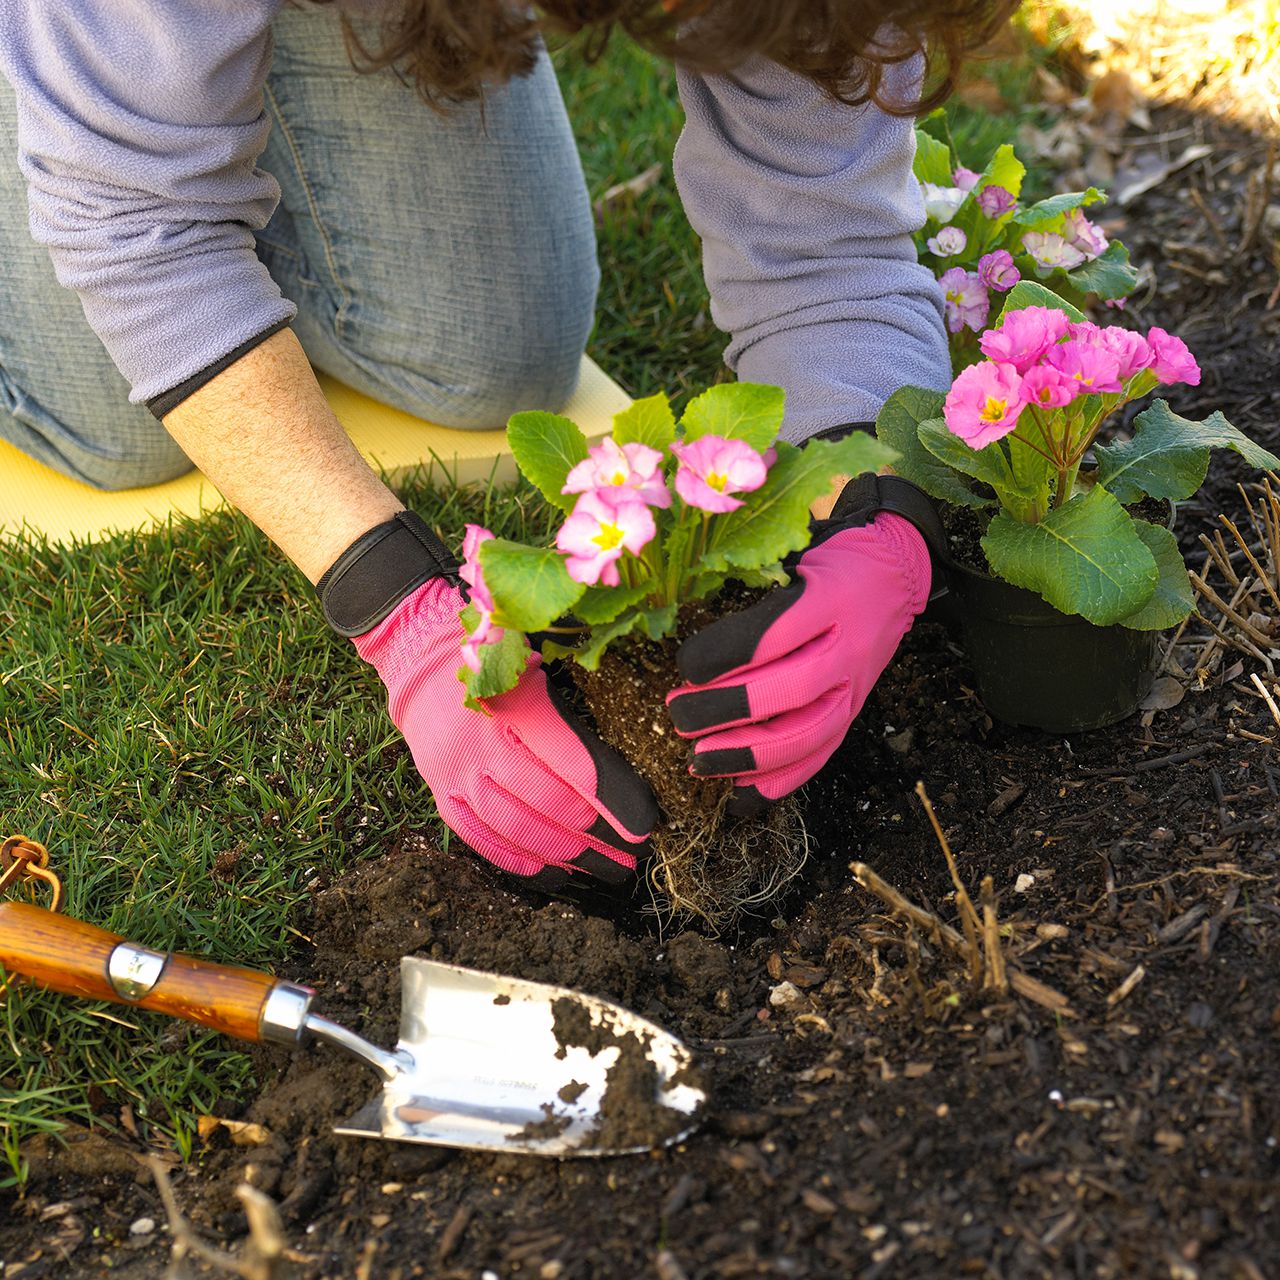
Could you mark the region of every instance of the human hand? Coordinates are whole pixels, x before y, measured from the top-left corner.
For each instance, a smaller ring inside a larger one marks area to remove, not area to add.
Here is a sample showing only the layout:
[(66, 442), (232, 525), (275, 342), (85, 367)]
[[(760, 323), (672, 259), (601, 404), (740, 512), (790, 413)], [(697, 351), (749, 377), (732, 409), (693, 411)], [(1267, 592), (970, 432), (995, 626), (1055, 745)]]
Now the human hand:
[[(685, 641), (678, 654), (679, 668), (686, 681), (666, 699), (677, 733), (695, 742), (691, 773), (734, 778), (731, 813), (751, 813), (795, 790), (819, 771), (840, 744), (875, 683), (928, 599), (932, 579), (928, 546), (914, 522), (883, 508), (882, 492), (901, 495), (905, 481), (865, 477), (846, 486), (829, 519), (818, 523), (813, 541), (791, 564), (795, 581), (739, 613), (719, 619)], [(913, 489), (903, 508), (923, 524), (938, 520), (924, 496)]]

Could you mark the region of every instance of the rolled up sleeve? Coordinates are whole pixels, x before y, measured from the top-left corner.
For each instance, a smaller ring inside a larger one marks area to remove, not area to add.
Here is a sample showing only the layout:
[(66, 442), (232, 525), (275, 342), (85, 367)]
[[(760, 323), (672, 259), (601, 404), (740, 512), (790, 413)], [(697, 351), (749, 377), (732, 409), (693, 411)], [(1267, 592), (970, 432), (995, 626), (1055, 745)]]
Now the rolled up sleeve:
[(271, 55), (271, 23), (280, 0), (153, 0), (69, 0), (0, 0), (1, 68), (16, 92), (20, 165), (27, 181), (31, 233), (49, 251), (60, 283), (78, 293), (87, 319), (130, 384), (132, 401), (153, 403), (177, 387), (198, 385), (200, 373), (288, 322), (294, 312), (256, 256), (253, 234), (267, 223), (281, 194), (273, 178), (256, 166), (270, 127), (263, 108), (263, 87)]
[[(911, 236), (924, 220), (922, 198), (911, 171), (915, 143), (911, 121), (890, 116), (872, 105), (854, 108), (833, 101), (813, 83), (764, 59), (755, 59), (731, 76), (701, 76), (681, 67), (678, 78), (687, 121), (675, 154), (675, 175), (688, 216), (702, 240), (704, 268), (716, 324), (730, 335), (725, 360), (744, 380), (781, 384), (788, 392), (784, 436), (798, 442), (825, 428), (874, 418), (885, 399), (902, 385), (949, 386), (949, 362), (940, 291), (930, 272), (919, 264)], [(891, 69), (899, 88), (910, 84), (917, 70), (910, 66)]]

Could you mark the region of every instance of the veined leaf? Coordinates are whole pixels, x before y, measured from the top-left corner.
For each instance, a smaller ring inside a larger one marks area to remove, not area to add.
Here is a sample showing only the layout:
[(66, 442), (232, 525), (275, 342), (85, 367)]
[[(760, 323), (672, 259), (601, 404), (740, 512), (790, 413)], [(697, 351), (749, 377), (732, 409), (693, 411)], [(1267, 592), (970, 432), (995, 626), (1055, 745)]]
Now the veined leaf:
[(1280, 459), (1248, 438), (1217, 411), (1198, 424), (1175, 414), (1164, 400), (1157, 400), (1136, 418), (1133, 439), (1096, 447), (1098, 483), (1110, 490), (1123, 505), (1135, 502), (1143, 495), (1174, 500), (1190, 497), (1203, 483), (1207, 472), (1210, 448), (1228, 448), (1240, 454), (1251, 465), (1268, 471), (1280, 468)]
[(998, 441), (976, 450), (948, 429), (942, 417), (919, 424), (919, 436), (922, 446), (936, 459), (953, 469), (998, 489), (1015, 487), (1012, 473)]
[(569, 513), (576, 502), (576, 495), (565, 495), (560, 492), (572, 467), (586, 459), (588, 447), (584, 434), (573, 422), (562, 416), (540, 411), (528, 411), (514, 414), (508, 423), (507, 438), (518, 467), (527, 479), (537, 487), (550, 504)]
[[(523, 632), (508, 629), (497, 643), (481, 645), (480, 650), (481, 669), (475, 673), (463, 664), (458, 670), (458, 677), (465, 689), (464, 703), (469, 708), (483, 712), (487, 711), (479, 700), (495, 697), (514, 688), (527, 665), (530, 650)], [(474, 605), (468, 604), (459, 615), (467, 635), (473, 634), (480, 620), (480, 615)]]
[(690, 402), (681, 419), (684, 441), (690, 442), (706, 435), (715, 435), (744, 441), (761, 453), (773, 443), (783, 420), (785, 393), (781, 387), (740, 382), (713, 386)]
[(1136, 630), (1161, 630), (1178, 625), (1192, 612), (1195, 603), (1194, 595), (1177, 539), (1169, 529), (1140, 520), (1133, 520), (1135, 531), (1152, 554), (1160, 575), (1154, 594), (1137, 612), (1120, 619), (1120, 625)]
[(1071, 211), (1105, 199), (1105, 193), (1091, 186), (1086, 191), (1057, 194), (1015, 212), (1010, 219), (1013, 223), (1029, 228), (1042, 226)]
[(981, 543), (993, 572), (1007, 581), (1035, 592), (1063, 613), (1078, 614), (1099, 625), (1113, 624), (1141, 610), (1155, 591), (1160, 577), (1154, 557), (1135, 529), (1133, 521), (1112, 495), (1096, 485), (1085, 497), (1070, 500), (1035, 525), (1018, 522), (1002, 512), (994, 516)]
[(565, 557), (554, 548), (530, 547), (504, 539), (493, 539), (482, 544), (479, 555), (485, 581), (494, 599), (494, 620), (499, 625), (525, 632), (541, 630), (570, 611), (585, 592), (585, 586), (572, 580), (567, 573)]
[(624, 637), (638, 631), (653, 640), (662, 639), (674, 629), (677, 611), (675, 604), (646, 610), (635, 610), (622, 615), (612, 622), (593, 628), (585, 643), (565, 656), (570, 656), (586, 669), (595, 671), (605, 650)]
[(750, 504), (716, 520), (709, 550), (695, 566), (699, 573), (757, 568), (783, 560), (787, 554), (806, 546), (809, 539), (809, 506), (829, 489), (835, 476), (851, 476), (883, 466), (896, 456), (890, 448), (860, 431), (838, 441), (811, 441), (803, 450), (784, 442), (777, 443), (778, 457), (761, 489), (750, 495)]
[(979, 507), (991, 505), (991, 500), (974, 494), (968, 483), (926, 449), (919, 439), (919, 427), (922, 422), (941, 418), (946, 393), (912, 387), (905, 387), (895, 392), (885, 403), (876, 420), (876, 437), (897, 451), (893, 465), (894, 472), (918, 486), (933, 498), (957, 505)]
[(1087, 318), (1080, 310), (1043, 285), (1023, 279), (1008, 293), (996, 327), (1008, 313), (1031, 306), (1040, 306), (1054, 308), (1063, 312), (1076, 322), (1082, 322)]
[(915, 130), (916, 148), (912, 171), (918, 181), (950, 188), (953, 184), (953, 168), (950, 148), (943, 142), (933, 137), (918, 126)]
[(636, 401), (626, 409), (614, 415), (612, 436), (618, 444), (639, 443), (664, 451), (675, 437), (675, 419), (666, 394), (659, 393)]
[(1066, 273), (1067, 280), (1083, 293), (1092, 293), (1103, 299), (1115, 299), (1128, 296), (1137, 285), (1137, 271), (1131, 265), (1127, 248), (1118, 241), (1112, 241), (1102, 255)]
[(592, 626), (611, 622), (640, 601), (653, 589), (653, 584), (649, 582), (637, 586), (610, 588), (596, 586), (588, 587), (573, 608), (573, 615), (581, 621)]

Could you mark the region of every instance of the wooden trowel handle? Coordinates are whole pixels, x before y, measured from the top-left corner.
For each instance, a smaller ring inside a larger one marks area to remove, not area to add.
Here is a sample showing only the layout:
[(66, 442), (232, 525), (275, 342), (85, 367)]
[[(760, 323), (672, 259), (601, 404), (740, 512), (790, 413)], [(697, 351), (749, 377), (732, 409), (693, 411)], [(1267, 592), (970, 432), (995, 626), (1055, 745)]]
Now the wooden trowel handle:
[(62, 994), (117, 1002), (178, 1017), (246, 1041), (300, 1039), (301, 1025), (293, 1036), (282, 1036), (263, 1015), (270, 996), (277, 990), (296, 999), (283, 1001), (302, 1008), (293, 1011), (300, 1023), (311, 993), (262, 972), (219, 964), (178, 953), (163, 953), (140, 947), (98, 927), (25, 903), (0, 901), (0, 965), (7, 972)]

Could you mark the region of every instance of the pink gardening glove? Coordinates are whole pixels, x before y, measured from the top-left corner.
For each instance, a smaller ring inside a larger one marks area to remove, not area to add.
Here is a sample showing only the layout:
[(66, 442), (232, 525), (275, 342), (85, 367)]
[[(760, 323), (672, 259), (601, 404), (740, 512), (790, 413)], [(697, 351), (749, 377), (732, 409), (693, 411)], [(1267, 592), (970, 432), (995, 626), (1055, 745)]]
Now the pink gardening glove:
[(459, 588), (436, 577), (415, 589), (369, 632), (352, 637), (358, 653), (375, 667), (388, 689), (390, 716), (403, 735), (447, 825), (478, 853), (507, 872), (533, 879), (539, 888), (553, 889), (584, 875), (614, 884), (626, 884), (634, 874), (637, 857), (658, 816), (655, 803), (647, 787), (615, 752), (606, 746), (565, 707), (534, 659), (514, 690), (486, 702), (490, 715), (464, 707), (464, 689), (457, 676), (464, 633), (457, 615), (464, 602)]
[(832, 529), (834, 518), (791, 566), (797, 581), (742, 612), (718, 620), (686, 640), (678, 654), (679, 669), (688, 682), (673, 691), (666, 699), (678, 734), (696, 741), (691, 774), (734, 777), (736, 789), (729, 808), (733, 814), (749, 814), (786, 795), (813, 777), (839, 746), (873, 686), (930, 596), (930, 557), (923, 536), (909, 520), (882, 510), (868, 523)]

